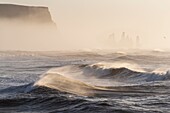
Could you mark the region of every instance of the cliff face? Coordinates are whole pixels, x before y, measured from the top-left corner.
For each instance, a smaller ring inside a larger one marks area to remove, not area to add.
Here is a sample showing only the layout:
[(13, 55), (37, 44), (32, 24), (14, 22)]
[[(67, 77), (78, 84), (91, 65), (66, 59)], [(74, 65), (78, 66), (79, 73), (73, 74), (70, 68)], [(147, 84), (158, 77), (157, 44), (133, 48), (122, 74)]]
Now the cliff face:
[(30, 22), (44, 24), (55, 24), (52, 19), (51, 16), (50, 11), (49, 13), (48, 7), (44, 7), (28, 6), (17, 5), (7, 4), (0, 4), (0, 19), (8, 20), (12, 21), (10, 20), (24, 21), (24, 23)]

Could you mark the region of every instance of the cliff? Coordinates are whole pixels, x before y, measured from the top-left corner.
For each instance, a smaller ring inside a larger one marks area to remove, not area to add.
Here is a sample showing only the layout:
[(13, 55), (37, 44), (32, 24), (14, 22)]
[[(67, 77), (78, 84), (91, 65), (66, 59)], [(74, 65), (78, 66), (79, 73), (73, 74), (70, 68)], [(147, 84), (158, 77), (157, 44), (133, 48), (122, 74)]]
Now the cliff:
[(22, 22), (27, 23), (31, 22), (33, 23), (48, 24), (55, 24), (52, 19), (48, 7), (44, 7), (32, 6), (24, 6), (20, 5), (6, 4), (0, 4), (0, 19), (8, 20), (13, 21), (11, 20), (24, 21)]

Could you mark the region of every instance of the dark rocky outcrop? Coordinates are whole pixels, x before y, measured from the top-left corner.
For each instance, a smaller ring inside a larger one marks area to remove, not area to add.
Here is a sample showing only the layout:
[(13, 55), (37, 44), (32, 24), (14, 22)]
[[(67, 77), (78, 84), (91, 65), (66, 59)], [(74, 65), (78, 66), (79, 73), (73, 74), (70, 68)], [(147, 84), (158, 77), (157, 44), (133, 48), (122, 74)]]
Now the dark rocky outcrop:
[(27, 23), (31, 22), (33, 23), (48, 24), (55, 24), (52, 19), (51, 16), (50, 11), (49, 13), (48, 7), (44, 7), (32, 6), (14, 5), (12, 4), (0, 4), (0, 19), (8, 20), (12, 21), (10, 20), (24, 21), (22, 22)]

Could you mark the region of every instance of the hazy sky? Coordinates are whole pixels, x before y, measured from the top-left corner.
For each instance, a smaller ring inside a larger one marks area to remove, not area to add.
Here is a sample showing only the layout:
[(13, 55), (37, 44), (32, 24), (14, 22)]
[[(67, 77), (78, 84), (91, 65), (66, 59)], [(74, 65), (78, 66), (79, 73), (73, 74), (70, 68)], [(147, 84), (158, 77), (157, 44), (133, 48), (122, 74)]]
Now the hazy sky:
[[(96, 40), (100, 40), (102, 38), (107, 38), (108, 35), (114, 32), (116, 37), (120, 37), (120, 36), (123, 31), (127, 33), (130, 37), (135, 38), (137, 34), (146, 42), (148, 46), (152, 44), (159, 45), (161, 43), (163, 43), (162, 47), (166, 45), (165, 42), (166, 42), (170, 41), (170, 4), (170, 0), (0, 0), (1, 3), (8, 3), (36, 5), (49, 6), (53, 18), (57, 25), (60, 32), (67, 35), (64, 36), (69, 37), (77, 37), (81, 37), (82, 39), (87, 37), (92, 38)], [(163, 37), (165, 36), (167, 37), (166, 41), (164, 42)]]

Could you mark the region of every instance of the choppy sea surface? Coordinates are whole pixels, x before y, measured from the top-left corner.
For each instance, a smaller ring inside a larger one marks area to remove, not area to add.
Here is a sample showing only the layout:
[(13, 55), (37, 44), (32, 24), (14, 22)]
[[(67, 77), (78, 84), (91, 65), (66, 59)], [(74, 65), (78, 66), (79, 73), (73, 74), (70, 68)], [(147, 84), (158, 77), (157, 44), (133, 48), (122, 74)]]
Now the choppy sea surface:
[(74, 52), (35, 52), (13, 51), (1, 51), (0, 54), (0, 113), (170, 113), (170, 52), (158, 51), (137, 51), (125, 52), (121, 51), (107, 52), (96, 52), (92, 51)]

